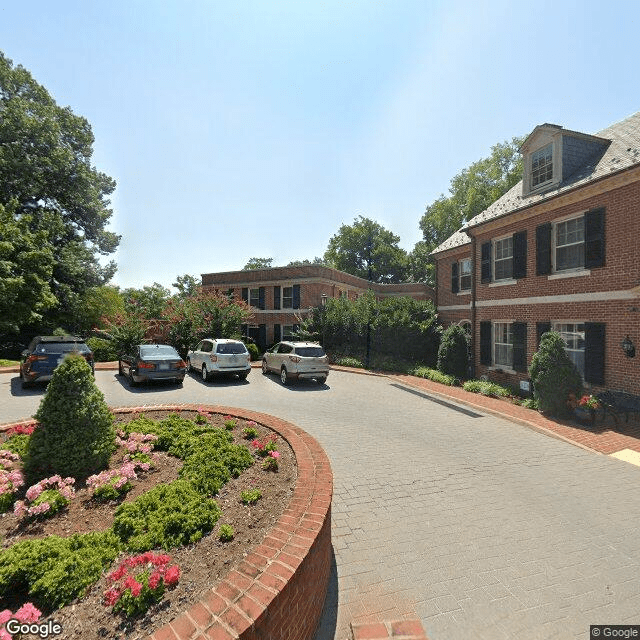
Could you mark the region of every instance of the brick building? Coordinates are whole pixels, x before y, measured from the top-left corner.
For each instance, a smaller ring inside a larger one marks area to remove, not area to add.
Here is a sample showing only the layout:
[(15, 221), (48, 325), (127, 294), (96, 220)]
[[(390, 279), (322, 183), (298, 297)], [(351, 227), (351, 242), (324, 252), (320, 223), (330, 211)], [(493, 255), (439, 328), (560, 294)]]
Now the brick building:
[(243, 300), (253, 307), (254, 315), (252, 324), (242, 326), (242, 333), (252, 339), (262, 348), (291, 337), (301, 320), (309, 314), (310, 309), (322, 306), (323, 299), (343, 297), (354, 300), (371, 288), (377, 298), (408, 296), (418, 300), (434, 300), (434, 290), (423, 283), (379, 284), (321, 265), (306, 265), (295, 267), (280, 267), (264, 269), (202, 274), (202, 285), (204, 289), (214, 289)]
[(466, 326), (471, 334), (475, 377), (487, 376), (494, 381), (516, 385), (528, 379), (527, 370), (542, 333), (551, 328), (561, 333), (587, 387), (617, 389), (640, 394), (640, 357), (632, 357), (627, 337), (635, 347), (640, 342), (640, 112), (592, 136), (548, 124), (537, 126), (522, 145), (523, 180), (444, 242), (432, 254), (436, 264), (436, 303), (440, 321), (445, 325), (456, 323)]

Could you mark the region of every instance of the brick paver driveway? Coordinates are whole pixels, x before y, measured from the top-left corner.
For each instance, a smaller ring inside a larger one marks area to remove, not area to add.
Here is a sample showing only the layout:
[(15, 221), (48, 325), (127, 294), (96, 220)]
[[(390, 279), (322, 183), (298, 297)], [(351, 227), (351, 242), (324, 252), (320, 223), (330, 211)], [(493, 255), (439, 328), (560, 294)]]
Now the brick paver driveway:
[[(181, 390), (170, 385), (130, 391), (111, 371), (97, 371), (97, 380), (111, 405), (198, 402), (246, 407), (274, 414), (296, 423), (318, 439), (330, 457), (334, 473), (333, 534), (336, 567), (318, 639), (347, 638), (349, 621), (386, 620), (417, 614), (431, 640), (589, 638), (589, 624), (640, 624), (640, 468), (567, 444), (506, 421), (430, 399), (387, 378), (332, 372), (326, 388), (307, 383), (284, 388), (275, 377), (265, 378), (255, 369), (246, 383), (204, 383), (192, 377)], [(23, 393), (14, 374), (1, 374), (0, 379), (0, 422), (30, 415), (37, 407), (42, 391)]]

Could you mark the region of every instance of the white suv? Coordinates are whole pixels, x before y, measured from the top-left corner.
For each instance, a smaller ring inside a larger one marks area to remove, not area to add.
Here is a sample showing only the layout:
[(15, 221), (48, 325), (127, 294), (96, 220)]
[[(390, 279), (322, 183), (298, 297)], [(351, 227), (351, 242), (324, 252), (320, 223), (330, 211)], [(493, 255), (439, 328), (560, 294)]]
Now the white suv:
[(291, 342), (287, 341), (278, 343), (263, 355), (262, 364), (262, 372), (266, 375), (272, 371), (279, 373), (282, 382), (285, 386), (290, 379), (313, 378), (320, 384), (324, 384), (329, 373), (329, 366), (328, 359), (322, 347), (318, 343), (302, 342)]
[(246, 379), (251, 370), (250, 355), (243, 342), (230, 339), (203, 339), (194, 349), (189, 351), (186, 359), (187, 371), (195, 370), (201, 373), (203, 380), (208, 381), (212, 375), (237, 375), (242, 379)]

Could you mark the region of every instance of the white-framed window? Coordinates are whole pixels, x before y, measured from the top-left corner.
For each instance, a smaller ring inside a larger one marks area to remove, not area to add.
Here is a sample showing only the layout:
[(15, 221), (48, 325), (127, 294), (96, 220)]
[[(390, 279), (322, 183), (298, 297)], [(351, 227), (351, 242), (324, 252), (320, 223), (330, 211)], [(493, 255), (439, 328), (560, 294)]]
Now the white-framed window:
[(513, 236), (509, 236), (501, 239), (494, 240), (493, 245), (493, 272), (495, 281), (508, 279), (512, 279), (513, 269)]
[(249, 291), (249, 304), (254, 307), (258, 307), (259, 305), (259, 288), (251, 288)]
[(554, 223), (554, 230), (553, 234), (554, 246), (554, 271), (560, 271), (583, 268), (585, 254), (584, 245), (585, 241), (584, 224), (584, 215), (578, 217)]
[(536, 151), (531, 154), (531, 189), (535, 189), (551, 181), (553, 177), (553, 163), (552, 144), (549, 144), (544, 147)]
[(553, 330), (559, 333), (565, 341), (567, 354), (574, 363), (581, 376), (584, 377), (585, 369), (585, 326), (584, 322), (576, 321), (554, 321), (552, 325)]
[(512, 324), (507, 322), (497, 322), (493, 324), (493, 365), (512, 368), (513, 364), (513, 339)]
[(282, 309), (288, 309), (293, 308), (293, 287), (282, 287)]
[(291, 341), (294, 337), (294, 326), (292, 325), (283, 325), (282, 328), (282, 341)]
[(471, 290), (471, 258), (460, 260), (459, 265), (459, 292)]

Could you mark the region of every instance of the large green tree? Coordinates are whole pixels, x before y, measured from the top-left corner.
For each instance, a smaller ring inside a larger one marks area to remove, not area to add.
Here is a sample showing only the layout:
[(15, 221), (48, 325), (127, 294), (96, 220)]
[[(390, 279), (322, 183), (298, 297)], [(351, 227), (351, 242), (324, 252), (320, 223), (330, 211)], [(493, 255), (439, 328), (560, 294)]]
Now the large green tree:
[(184, 298), (196, 295), (201, 286), (201, 280), (195, 276), (188, 274), (183, 274), (185, 275), (177, 276), (176, 281), (171, 284), (178, 290), (178, 296)]
[[(114, 253), (120, 237), (106, 229), (112, 214), (108, 198), (115, 188), (114, 180), (94, 167), (91, 162), (94, 138), (91, 127), (86, 119), (73, 113), (69, 107), (60, 107), (43, 86), (37, 83), (24, 67), (15, 65), (0, 51), (0, 204), (14, 203), (11, 211), (15, 222), (26, 223), (30, 231), (47, 239), (40, 246), (49, 248), (53, 256), (52, 271), (48, 282), (50, 291), (57, 300), (57, 313), (64, 319), (65, 311), (76, 306), (79, 298), (88, 288), (105, 284), (115, 272), (115, 263), (101, 264), (100, 257)], [(9, 229), (4, 223), (0, 230), (0, 240), (6, 240)]]
[(429, 254), (465, 223), (486, 209), (519, 181), (522, 176), (522, 162), (519, 149), (524, 139), (515, 137), (510, 141), (496, 144), (491, 149), (491, 155), (472, 164), (458, 174), (451, 180), (448, 196), (442, 195), (427, 207), (419, 223), (423, 236), (423, 241), (417, 245), (410, 257), (412, 268), (421, 280), (433, 284), (433, 266), (428, 261)]
[(159, 283), (155, 282), (151, 285), (147, 285), (141, 288), (127, 288), (122, 291), (122, 295), (124, 303), (125, 311), (130, 314), (136, 314), (148, 320), (153, 319), (160, 319), (164, 318), (164, 311), (167, 303), (171, 296), (170, 290)]
[(328, 247), (324, 255), (324, 260), (329, 264), (340, 270), (373, 282), (382, 283), (395, 283), (400, 282), (404, 279), (407, 266), (407, 253), (398, 246), (400, 238), (371, 219), (360, 216), (350, 225), (342, 225), (337, 233), (330, 239)]
[(251, 257), (245, 265), (242, 270), (254, 270), (272, 268), (273, 258), (269, 258)]

